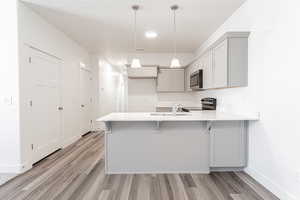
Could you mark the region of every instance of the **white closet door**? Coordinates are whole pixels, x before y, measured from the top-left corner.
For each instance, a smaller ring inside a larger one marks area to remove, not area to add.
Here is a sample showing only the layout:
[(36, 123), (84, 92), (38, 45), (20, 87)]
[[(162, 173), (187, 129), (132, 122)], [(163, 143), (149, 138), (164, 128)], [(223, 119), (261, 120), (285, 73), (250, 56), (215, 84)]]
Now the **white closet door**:
[(32, 139), (33, 161), (36, 162), (60, 148), (61, 148), (61, 111), (58, 109), (61, 105), (61, 68), (62, 64), (60, 60), (38, 51), (32, 50), (29, 60), (30, 83), (31, 87), (29, 92), (31, 97), (30, 106), (31, 113), (30, 116), (30, 124), (32, 135)]
[(91, 72), (85, 69), (80, 68), (80, 96), (81, 106), (80, 104), (81, 110), (81, 125), (80, 123), (81, 130), (81, 134), (84, 134), (89, 132), (90, 130), (91, 132), (91, 128), (92, 122), (91, 124), (92, 116), (91, 114), (92, 110), (92, 91), (91, 93), (92, 87), (92, 81)]

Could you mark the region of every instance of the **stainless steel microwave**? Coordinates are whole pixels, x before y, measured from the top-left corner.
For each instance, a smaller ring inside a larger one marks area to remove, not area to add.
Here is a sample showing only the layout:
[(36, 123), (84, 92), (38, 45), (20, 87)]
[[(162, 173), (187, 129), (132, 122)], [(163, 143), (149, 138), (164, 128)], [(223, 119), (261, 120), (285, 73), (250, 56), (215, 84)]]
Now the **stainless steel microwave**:
[(198, 70), (190, 75), (190, 88), (194, 90), (198, 90), (203, 89), (203, 70), (201, 69), (199, 70)]

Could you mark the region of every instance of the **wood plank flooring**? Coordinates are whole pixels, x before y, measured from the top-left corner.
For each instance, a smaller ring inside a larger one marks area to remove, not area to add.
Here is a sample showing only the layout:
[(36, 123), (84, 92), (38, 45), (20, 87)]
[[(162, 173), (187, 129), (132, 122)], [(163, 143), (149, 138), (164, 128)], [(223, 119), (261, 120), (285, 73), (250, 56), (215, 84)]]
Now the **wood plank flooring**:
[(278, 200), (275, 196), (264, 188), (253, 179), (244, 173), (240, 172), (234, 173), (223, 172), (213, 173), (209, 175), (189, 174), (179, 174), (173, 175), (169, 174), (135, 175), (104, 175), (104, 135), (99, 133), (92, 133), (80, 139), (80, 140), (66, 148), (53, 154), (39, 163), (31, 170), (17, 177), (0, 187), (0, 200), (46, 200), (50, 199), (55, 200), (153, 200)]

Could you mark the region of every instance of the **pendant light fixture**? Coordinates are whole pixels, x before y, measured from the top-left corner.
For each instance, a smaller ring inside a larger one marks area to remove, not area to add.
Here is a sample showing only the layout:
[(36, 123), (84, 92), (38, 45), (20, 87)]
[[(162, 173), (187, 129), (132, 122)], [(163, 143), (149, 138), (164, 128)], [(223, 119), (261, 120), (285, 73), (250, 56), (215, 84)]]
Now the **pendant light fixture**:
[(174, 32), (173, 40), (174, 44), (173, 43), (174, 47), (174, 54), (173, 58), (171, 62), (171, 66), (169, 67), (173, 68), (177, 68), (181, 67), (179, 59), (177, 57), (177, 40), (176, 35), (177, 31), (176, 22), (176, 11), (177, 11), (179, 7), (178, 5), (174, 5), (172, 6), (171, 7), (172, 12), (173, 10), (174, 16), (173, 20)]
[(140, 7), (137, 5), (133, 5), (132, 8), (134, 12), (134, 51), (135, 55), (134, 53), (134, 58), (132, 59), (131, 68), (141, 68), (141, 64), (139, 59), (137, 57), (136, 52), (137, 46), (136, 48), (137, 44), (136, 46), (137, 41), (136, 32), (136, 26), (137, 22), (136, 17), (137, 19), (136, 14)]

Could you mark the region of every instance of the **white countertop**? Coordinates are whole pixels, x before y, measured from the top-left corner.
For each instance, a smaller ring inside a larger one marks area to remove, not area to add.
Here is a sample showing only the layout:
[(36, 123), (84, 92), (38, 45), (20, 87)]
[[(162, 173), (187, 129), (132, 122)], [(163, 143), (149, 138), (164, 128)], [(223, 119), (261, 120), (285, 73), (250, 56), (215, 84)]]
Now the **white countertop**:
[(95, 121), (102, 122), (124, 121), (252, 121), (259, 120), (258, 116), (235, 115), (235, 114), (224, 113), (213, 111), (203, 111), (199, 112), (186, 113), (186, 115), (180, 116), (178, 116), (170, 115), (170, 113), (165, 113), (169, 115), (163, 116), (157, 115), (151, 115), (151, 113), (133, 113), (135, 112), (129, 113), (112, 113), (98, 119)]

